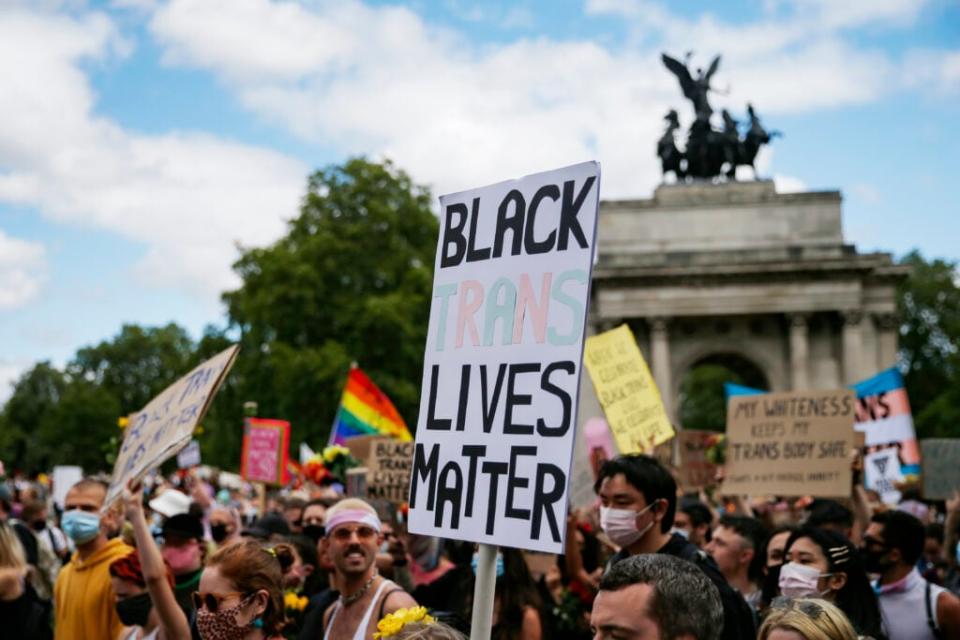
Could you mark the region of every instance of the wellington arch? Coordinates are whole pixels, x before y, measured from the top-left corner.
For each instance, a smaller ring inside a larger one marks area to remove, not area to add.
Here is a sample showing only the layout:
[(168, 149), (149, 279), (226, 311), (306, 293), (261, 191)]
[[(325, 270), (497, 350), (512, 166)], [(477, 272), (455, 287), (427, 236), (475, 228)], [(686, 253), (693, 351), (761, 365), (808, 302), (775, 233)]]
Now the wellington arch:
[[(840, 191), (778, 193), (772, 181), (660, 185), (651, 199), (602, 201), (598, 229), (598, 260), (594, 270), (588, 332), (597, 333), (627, 322), (633, 331), (662, 394), (669, 416), (676, 422), (681, 380), (697, 363), (726, 360), (748, 369), (772, 391), (839, 388), (895, 364), (897, 346), (896, 287), (908, 273), (886, 253), (861, 253), (843, 239)], [(586, 377), (582, 385), (580, 419), (603, 415)]]

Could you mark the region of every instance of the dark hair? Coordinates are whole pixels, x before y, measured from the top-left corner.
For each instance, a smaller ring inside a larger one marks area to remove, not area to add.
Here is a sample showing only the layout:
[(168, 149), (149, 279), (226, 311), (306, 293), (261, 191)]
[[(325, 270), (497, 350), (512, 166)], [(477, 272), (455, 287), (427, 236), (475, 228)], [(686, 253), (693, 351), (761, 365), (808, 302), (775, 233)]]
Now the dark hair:
[(712, 538), (711, 525), (713, 521), (713, 514), (709, 507), (700, 501), (686, 498), (683, 498), (680, 503), (679, 509), (689, 516), (691, 524), (694, 528), (699, 527), (705, 524), (708, 525), (705, 538), (708, 543)]
[(319, 505), (325, 507), (327, 510), (339, 501), (337, 499), (321, 497), (319, 498), (312, 499), (303, 505), (304, 511), (309, 507)]
[(871, 636), (878, 640), (886, 637), (882, 630), (882, 621), (880, 609), (876, 594), (871, 586), (860, 556), (858, 550), (850, 540), (836, 530), (805, 526), (792, 533), (784, 549), (788, 552), (795, 542), (803, 537), (809, 539), (820, 548), (828, 563), (827, 573), (846, 573), (846, 581), (843, 587), (836, 592), (835, 603), (847, 616), (859, 635)]
[(29, 523), (32, 519), (47, 510), (44, 502), (40, 500), (32, 500), (24, 503), (21, 513), (21, 520)]
[(907, 565), (915, 565), (922, 555), (925, 539), (924, 525), (917, 518), (910, 514), (902, 511), (893, 510), (874, 514), (870, 521), (883, 525), (883, 538), (887, 547), (898, 549), (902, 557), (902, 562)]
[(295, 562), (294, 550), (290, 545), (282, 543), (266, 547), (256, 540), (245, 539), (220, 549), (208, 560), (207, 567), (218, 567), (222, 575), (236, 585), (236, 590), (245, 594), (251, 594), (264, 589), (269, 595), (266, 608), (261, 616), (264, 632), (267, 636), (279, 634), (286, 624), (283, 597), (282, 576)]
[(723, 515), (719, 522), (719, 526), (731, 529), (748, 542), (754, 551), (754, 555), (748, 568), (748, 578), (752, 581), (756, 581), (762, 576), (766, 558), (759, 553), (767, 537), (766, 529), (760, 521), (752, 517), (733, 515)]
[(854, 516), (851, 510), (834, 500), (826, 499), (818, 499), (813, 502), (808, 510), (810, 514), (805, 522), (806, 526), (812, 527), (837, 526), (847, 529), (853, 526), (854, 520)]
[(643, 454), (629, 454), (616, 457), (603, 463), (594, 486), (595, 492), (599, 493), (603, 480), (623, 474), (629, 484), (642, 493), (648, 506), (658, 500), (665, 500), (668, 506), (661, 523), (661, 532), (666, 533), (673, 527), (677, 503), (677, 489), (676, 482), (671, 473), (659, 462), (654, 458)]
[(935, 522), (927, 525), (925, 529), (925, 539), (933, 539), (942, 545), (945, 539), (945, 528), (943, 524)]
[(500, 598), (500, 621), (498, 625), (499, 631), (492, 636), (495, 638), (509, 640), (519, 637), (522, 628), (524, 612), (527, 607), (532, 607), (541, 612), (542, 602), (535, 583), (530, 573), (522, 551), (503, 546), (500, 550), (503, 556), (504, 568), (504, 575), (496, 580), (496, 593)]
[(653, 587), (648, 605), (649, 615), (656, 623), (662, 638), (674, 638), (687, 634), (691, 635), (697, 640), (716, 640), (720, 638), (724, 620), (724, 612), (718, 589), (708, 577), (693, 563), (665, 554), (638, 554), (617, 562), (601, 578), (599, 589), (603, 591), (615, 591), (636, 584), (646, 584)]

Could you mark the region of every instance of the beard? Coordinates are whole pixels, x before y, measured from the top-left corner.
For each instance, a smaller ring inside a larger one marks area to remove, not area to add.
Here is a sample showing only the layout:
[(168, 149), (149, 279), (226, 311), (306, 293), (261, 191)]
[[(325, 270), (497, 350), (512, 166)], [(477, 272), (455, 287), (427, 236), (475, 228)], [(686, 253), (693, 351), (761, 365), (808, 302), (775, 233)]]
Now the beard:
[(346, 548), (334, 558), (334, 563), (339, 571), (345, 575), (360, 575), (365, 574), (375, 560), (375, 553), (357, 544), (352, 544)]

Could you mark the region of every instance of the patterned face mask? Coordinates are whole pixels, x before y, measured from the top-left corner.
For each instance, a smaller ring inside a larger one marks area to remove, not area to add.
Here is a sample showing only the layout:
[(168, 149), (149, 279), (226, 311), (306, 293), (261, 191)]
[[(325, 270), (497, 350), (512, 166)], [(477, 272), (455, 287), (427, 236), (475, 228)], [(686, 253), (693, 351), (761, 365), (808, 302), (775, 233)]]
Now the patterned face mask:
[(227, 609), (219, 609), (213, 614), (205, 607), (197, 609), (197, 626), (200, 636), (204, 640), (242, 640), (254, 626), (253, 622), (243, 626), (238, 625), (236, 618), (246, 600), (246, 598), (235, 606)]

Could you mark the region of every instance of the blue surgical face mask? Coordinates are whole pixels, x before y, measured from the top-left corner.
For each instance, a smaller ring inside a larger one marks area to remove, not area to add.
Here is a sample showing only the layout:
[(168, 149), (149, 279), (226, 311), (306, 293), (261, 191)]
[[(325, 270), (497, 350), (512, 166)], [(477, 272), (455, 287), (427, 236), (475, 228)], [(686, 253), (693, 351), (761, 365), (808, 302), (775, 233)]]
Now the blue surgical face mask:
[(61, 527), (65, 534), (71, 538), (76, 544), (83, 544), (92, 540), (98, 536), (100, 532), (100, 519), (99, 515), (78, 510), (72, 510), (64, 513), (61, 523)]
[[(496, 556), (496, 577), (503, 577), (505, 570), (502, 553), (498, 552)], [(472, 569), (475, 576), (477, 575), (479, 560), (479, 552), (474, 552), (471, 562)]]

